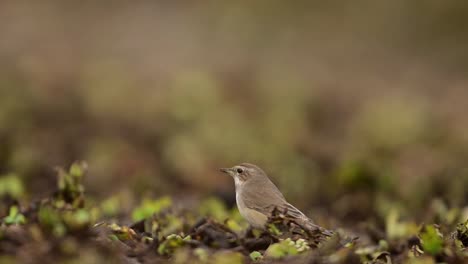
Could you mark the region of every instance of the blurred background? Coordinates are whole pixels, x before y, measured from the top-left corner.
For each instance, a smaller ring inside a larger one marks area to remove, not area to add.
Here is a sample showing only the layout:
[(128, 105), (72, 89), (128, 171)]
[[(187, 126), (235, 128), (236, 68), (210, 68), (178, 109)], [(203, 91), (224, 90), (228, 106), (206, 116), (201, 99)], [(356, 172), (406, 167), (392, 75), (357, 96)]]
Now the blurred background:
[(411, 217), (421, 217), (430, 206), (464, 207), (468, 201), (468, 4), (464, 1), (356, 1), (346, 3), (339, 1), (256, 1), (251, 3), (223, 1), (66, 1), (1, 1), (0, 6), (0, 175), (22, 179), (30, 200), (42, 198), (55, 188), (55, 166), (68, 167), (74, 160), (85, 160), (89, 165), (89, 174), (85, 180), (87, 194), (98, 199), (121, 194), (129, 204), (143, 197), (171, 196), (178, 200), (200, 197), (219, 196), (230, 206), (234, 201), (234, 185), (231, 179), (220, 173), (217, 169), (245, 162), (254, 163), (264, 168), (290, 201), (300, 208), (313, 209), (340, 219), (359, 220), (386, 213), (389, 208), (397, 207), (403, 214), (411, 212)]

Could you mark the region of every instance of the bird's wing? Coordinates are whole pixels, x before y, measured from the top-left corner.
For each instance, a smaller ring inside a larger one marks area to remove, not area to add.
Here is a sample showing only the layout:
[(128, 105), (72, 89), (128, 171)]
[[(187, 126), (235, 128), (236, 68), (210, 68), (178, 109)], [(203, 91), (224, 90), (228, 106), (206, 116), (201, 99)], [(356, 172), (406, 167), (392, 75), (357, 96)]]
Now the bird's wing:
[[(330, 237), (333, 233), (313, 223), (314, 222), (298, 209), (286, 201), (284, 197), (274, 184), (270, 182), (264, 184), (271, 184), (270, 188), (250, 188), (257, 185), (252, 184), (249, 186), (245, 186), (242, 191), (242, 197), (244, 204), (247, 208), (255, 210), (267, 216), (271, 216), (271, 214), (275, 208), (295, 221), (304, 228), (313, 231), (317, 230)], [(261, 190), (263, 190), (270, 190), (267, 192)]]
[[(292, 218), (307, 218), (301, 211), (292, 205), (287, 202), (282, 194), (278, 189), (270, 180), (256, 183), (251, 183), (243, 187), (241, 196), (246, 207), (256, 210), (266, 215), (270, 215), (275, 208), (281, 212), (286, 214)], [(263, 184), (262, 188), (257, 187)]]
[[(274, 184), (270, 181), (263, 181), (258, 183), (252, 183), (245, 185), (242, 189), (242, 193), (240, 196), (244, 203), (246, 207), (251, 209), (256, 210), (268, 216), (270, 216), (273, 210), (280, 205), (288, 204), (287, 203), (284, 197)], [(262, 188), (259, 188), (260, 185), (263, 185)]]
[(314, 222), (298, 209), (296, 208), (292, 205), (288, 203), (285, 206), (285, 214), (293, 219), (300, 225), (304, 228), (310, 231), (318, 231), (326, 236), (332, 236), (333, 232), (315, 224)]
[(270, 216), (275, 208), (293, 219), (309, 219), (301, 211), (292, 205), (287, 202), (284, 197), (281, 193), (273, 183), (269, 181), (270, 182), (263, 182), (264, 185), (269, 185), (268, 188), (255, 188), (258, 184), (252, 184), (244, 186), (241, 196), (246, 207), (251, 209), (256, 210), (268, 216)]
[(298, 209), (289, 203), (287, 203), (282, 206), (283, 207), (278, 208), (280, 211), (286, 213), (286, 215), (294, 219), (306, 219), (312, 222), (312, 220), (310, 219), (303, 213)]

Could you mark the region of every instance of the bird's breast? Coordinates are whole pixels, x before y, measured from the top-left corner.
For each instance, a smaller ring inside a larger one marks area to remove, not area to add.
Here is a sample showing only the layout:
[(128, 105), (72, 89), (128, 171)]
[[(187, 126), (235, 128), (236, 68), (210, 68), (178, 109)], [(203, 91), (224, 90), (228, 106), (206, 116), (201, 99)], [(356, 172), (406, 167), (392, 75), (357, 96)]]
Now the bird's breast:
[(268, 217), (262, 213), (256, 210), (248, 208), (245, 204), (244, 199), (243, 195), (242, 197), (242, 192), (238, 190), (237, 192), (236, 190), (236, 200), (239, 211), (242, 216), (248, 221), (251, 226), (258, 228), (262, 228), (266, 224)]

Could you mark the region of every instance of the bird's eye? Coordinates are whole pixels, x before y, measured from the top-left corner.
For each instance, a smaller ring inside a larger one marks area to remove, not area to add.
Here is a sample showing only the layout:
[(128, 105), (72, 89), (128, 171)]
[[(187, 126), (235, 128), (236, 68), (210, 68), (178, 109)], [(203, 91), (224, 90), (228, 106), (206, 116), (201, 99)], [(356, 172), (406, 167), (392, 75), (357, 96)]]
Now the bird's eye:
[(237, 168), (237, 173), (241, 174), (243, 171), (243, 169), (241, 168)]

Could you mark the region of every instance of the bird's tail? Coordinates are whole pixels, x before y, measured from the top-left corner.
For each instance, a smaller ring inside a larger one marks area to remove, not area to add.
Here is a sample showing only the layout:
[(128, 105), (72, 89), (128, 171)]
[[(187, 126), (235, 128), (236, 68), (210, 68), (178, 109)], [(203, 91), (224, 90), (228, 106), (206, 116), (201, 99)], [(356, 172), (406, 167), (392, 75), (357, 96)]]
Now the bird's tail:
[(286, 205), (285, 214), (293, 219), (295, 219), (299, 225), (301, 225), (303, 228), (312, 233), (317, 233), (325, 236), (330, 237), (335, 233), (315, 224), (314, 223), (314, 222), (299, 210), (295, 207), (288, 203), (286, 203)]
[(306, 221), (304, 227), (308, 230), (314, 232), (319, 232), (323, 235), (329, 237), (333, 236), (334, 232), (332, 231), (315, 224), (309, 219), (306, 219), (309, 221)]

